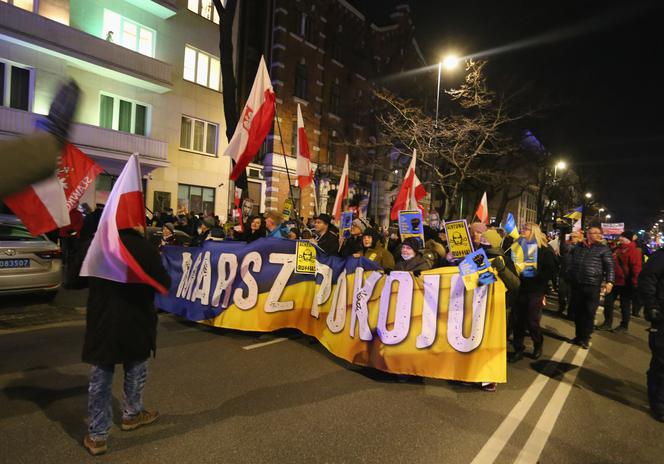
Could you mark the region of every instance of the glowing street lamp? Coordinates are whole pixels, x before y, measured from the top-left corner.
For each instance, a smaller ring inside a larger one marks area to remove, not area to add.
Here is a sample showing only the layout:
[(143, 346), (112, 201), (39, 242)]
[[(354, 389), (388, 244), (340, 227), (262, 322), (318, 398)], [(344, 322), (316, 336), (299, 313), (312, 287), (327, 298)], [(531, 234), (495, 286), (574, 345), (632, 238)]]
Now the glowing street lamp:
[(608, 220), (611, 219), (612, 216), (610, 214), (606, 214), (605, 218)]
[(445, 69), (450, 71), (454, 69), (458, 66), (460, 59), (455, 55), (449, 55), (444, 57), (442, 61), (438, 63), (438, 75), (437, 88), (436, 109), (436, 113), (435, 122), (437, 127), (438, 116), (439, 114), (439, 101), (441, 82), (442, 68), (445, 67)]
[(589, 199), (592, 198), (592, 193), (588, 192), (586, 193), (585, 194), (585, 198)]
[(600, 214), (604, 212), (606, 210), (603, 208), (599, 208), (599, 210), (598, 210)]
[(566, 162), (561, 160), (556, 163), (554, 167), (554, 181), (556, 178), (558, 170), (565, 170), (567, 166)]

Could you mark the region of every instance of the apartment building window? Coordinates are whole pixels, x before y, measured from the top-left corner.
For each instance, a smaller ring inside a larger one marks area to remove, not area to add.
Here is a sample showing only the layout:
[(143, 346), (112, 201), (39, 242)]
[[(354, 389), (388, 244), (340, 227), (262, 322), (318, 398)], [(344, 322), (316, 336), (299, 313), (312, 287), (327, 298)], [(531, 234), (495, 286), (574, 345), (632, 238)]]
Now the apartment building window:
[(100, 99), (100, 109), (99, 126), (105, 128), (144, 136), (148, 134), (149, 120), (149, 105), (124, 98), (108, 94), (101, 94)]
[(340, 85), (338, 79), (332, 84), (330, 91), (330, 112), (339, 116), (339, 112), (341, 103), (341, 94)]
[(186, 214), (190, 212), (206, 215), (214, 214), (215, 194), (215, 189), (206, 187), (183, 184), (178, 184), (178, 191), (177, 214)]
[(334, 161), (334, 156), (336, 143), (334, 131), (328, 136), (327, 157), (327, 163), (333, 163)]
[(311, 18), (306, 12), (300, 12), (297, 21), (297, 34), (304, 39), (309, 42), (313, 42), (313, 30), (311, 22)]
[(213, 0), (188, 0), (188, 9), (193, 12), (205, 18), (214, 22), (215, 24), (219, 24), (220, 21), (219, 16), (213, 3)]
[(217, 143), (218, 125), (213, 123), (186, 116), (182, 116), (181, 121), (181, 126), (180, 149), (208, 155), (216, 156), (217, 150)]
[(36, 12), (37, 2), (34, 0), (0, 0), (13, 5), (19, 8), (32, 12)]
[(30, 108), (31, 84), (31, 71), (30, 69), (15, 65), (8, 62), (0, 61), (0, 106), (6, 106), (12, 108), (28, 111)]
[(307, 76), (307, 68), (306, 63), (302, 62), (296, 67), (295, 80), (295, 90), (294, 94), (295, 96), (304, 100), (307, 100), (307, 83), (308, 85)]
[(220, 73), (220, 60), (213, 56), (189, 46), (185, 46), (183, 77), (185, 80), (199, 84), (220, 92), (221, 71)]
[(155, 31), (140, 24), (124, 17), (110, 10), (104, 9), (103, 22), (102, 37), (106, 40), (150, 57), (154, 57), (155, 53), (155, 41), (156, 33)]

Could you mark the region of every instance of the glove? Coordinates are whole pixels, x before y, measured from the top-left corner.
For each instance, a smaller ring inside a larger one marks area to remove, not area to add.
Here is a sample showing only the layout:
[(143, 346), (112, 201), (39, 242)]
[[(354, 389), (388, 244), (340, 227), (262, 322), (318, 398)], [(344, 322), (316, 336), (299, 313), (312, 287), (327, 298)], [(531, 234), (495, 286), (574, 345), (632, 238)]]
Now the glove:
[(502, 256), (497, 256), (492, 262), (492, 266), (495, 270), (498, 273), (504, 270), (506, 266), (504, 260)]
[(69, 82), (61, 86), (50, 107), (48, 115), (45, 119), (38, 121), (37, 126), (42, 129), (54, 135), (60, 143), (64, 144), (69, 137), (69, 132), (80, 94), (80, 87), (71, 79)]

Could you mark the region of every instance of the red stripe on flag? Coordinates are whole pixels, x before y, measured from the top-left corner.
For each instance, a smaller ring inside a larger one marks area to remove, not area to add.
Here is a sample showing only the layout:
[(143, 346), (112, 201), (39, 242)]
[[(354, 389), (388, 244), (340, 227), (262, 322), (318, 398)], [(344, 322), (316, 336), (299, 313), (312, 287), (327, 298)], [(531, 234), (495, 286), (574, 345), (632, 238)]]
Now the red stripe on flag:
[(21, 192), (1, 199), (23, 223), (31, 234), (36, 236), (57, 229), (58, 227), (51, 214), (32, 187), (29, 187)]
[(142, 192), (138, 191), (133, 191), (131, 192), (123, 193), (120, 197), (116, 214), (116, 221), (118, 230), (130, 228), (137, 226), (146, 226), (146, 219), (144, 209), (144, 202)]
[[(391, 211), (390, 218), (392, 220), (398, 220), (398, 211), (407, 209), (408, 200), (410, 190), (411, 190), (414, 179), (414, 171), (410, 170), (407, 175), (395, 199), (393, 207)], [(417, 189), (416, 192), (417, 195)]]
[[(248, 131), (248, 140), (245, 149), (238, 159), (236, 164), (231, 173), (230, 179), (236, 181), (245, 169), (248, 164), (252, 161), (272, 127), (275, 110), (275, 94), (269, 90), (265, 90), (264, 95), (264, 100), (260, 107), (252, 119)], [(243, 124), (242, 130), (246, 130)]]

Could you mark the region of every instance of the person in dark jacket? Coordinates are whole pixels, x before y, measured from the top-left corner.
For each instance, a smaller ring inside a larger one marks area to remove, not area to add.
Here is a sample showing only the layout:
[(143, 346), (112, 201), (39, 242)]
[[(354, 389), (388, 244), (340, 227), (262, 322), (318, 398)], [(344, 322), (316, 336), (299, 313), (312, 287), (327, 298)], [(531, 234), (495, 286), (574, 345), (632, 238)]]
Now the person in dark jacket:
[(371, 228), (366, 228), (362, 234), (362, 241), (363, 249), (362, 254), (357, 256), (362, 256), (374, 262), (386, 271), (390, 271), (394, 269), (395, 263), (393, 255), (384, 247), (380, 240), (378, 232)]
[[(630, 319), (633, 309), (637, 304), (636, 292), (638, 277), (642, 268), (642, 260), (641, 251), (637, 246), (636, 242), (631, 240), (635, 233), (626, 230), (618, 239), (618, 244), (613, 254), (614, 259), (615, 281), (615, 286), (612, 292), (605, 296), (604, 307), (604, 322), (597, 330), (611, 330), (616, 333), (623, 333), (628, 331)], [(620, 326), (613, 329), (613, 318), (614, 302), (616, 298), (620, 298), (621, 318)]]
[(593, 330), (595, 313), (598, 306), (602, 281), (606, 282), (605, 292), (611, 293), (615, 279), (613, 257), (609, 247), (601, 243), (602, 233), (598, 227), (590, 227), (587, 231), (587, 239), (578, 244), (570, 250), (570, 258), (568, 262), (567, 273), (571, 288), (570, 312), (575, 313), (576, 336), (572, 342), (588, 350)]
[(331, 256), (339, 256), (339, 241), (338, 236), (331, 230), (331, 217), (328, 215), (323, 213), (316, 217), (314, 223), (314, 228), (318, 236), (318, 240), (311, 239), (311, 242), (317, 245), (322, 251)]
[(370, 227), (369, 221), (364, 218), (357, 218), (353, 220), (350, 231), (350, 237), (346, 238), (342, 237), (339, 250), (340, 257), (349, 257), (355, 255), (359, 256), (363, 250), (362, 233)]
[[(548, 241), (538, 225), (534, 223), (526, 223), (522, 228), (520, 237), (516, 244), (523, 252), (518, 254), (524, 258), (523, 266), (518, 263), (517, 269), (521, 269), (519, 292), (515, 306), (516, 312), (514, 320), (514, 345), (515, 351), (510, 360), (512, 363), (524, 358), (524, 339), (527, 329), (534, 343), (532, 358), (539, 359), (542, 353), (543, 337), (540, 325), (545, 295), (548, 288), (548, 282), (555, 278), (557, 270), (553, 252), (548, 245)], [(532, 259), (536, 266), (528, 265), (528, 257), (533, 258), (536, 253), (536, 261)]]
[(396, 262), (394, 269), (396, 271), (405, 271), (418, 273), (422, 271), (430, 270), (431, 266), (421, 253), (422, 248), (422, 244), (420, 239), (416, 237), (408, 237), (401, 243), (400, 254)]
[[(159, 415), (157, 411), (148, 411), (143, 408), (143, 391), (146, 379), (148, 358), (156, 349), (157, 314), (153, 303), (155, 291), (147, 284), (122, 283), (90, 276), (87, 307), (85, 340), (82, 352), (82, 361), (93, 365), (90, 377), (88, 405), (88, 433), (84, 440), (84, 446), (93, 456), (107, 452), (106, 442), (112, 422), (112, 386), (115, 364), (124, 364), (124, 394), (122, 430), (131, 430), (155, 421)], [(170, 287), (170, 278), (162, 264), (158, 250), (144, 238), (144, 228), (138, 227), (134, 229), (124, 229), (119, 232), (122, 243), (146, 274), (166, 288)]]
[(244, 238), (243, 236), (245, 242), (250, 243), (260, 238), (266, 238), (266, 229), (263, 220), (260, 216), (252, 216), (248, 222), (247, 226), (245, 227)]
[(643, 267), (638, 279), (638, 290), (639, 296), (644, 305), (646, 319), (651, 325), (649, 332), (649, 345), (652, 355), (647, 377), (648, 397), (652, 416), (660, 422), (664, 422), (664, 249), (660, 249), (652, 255)]

